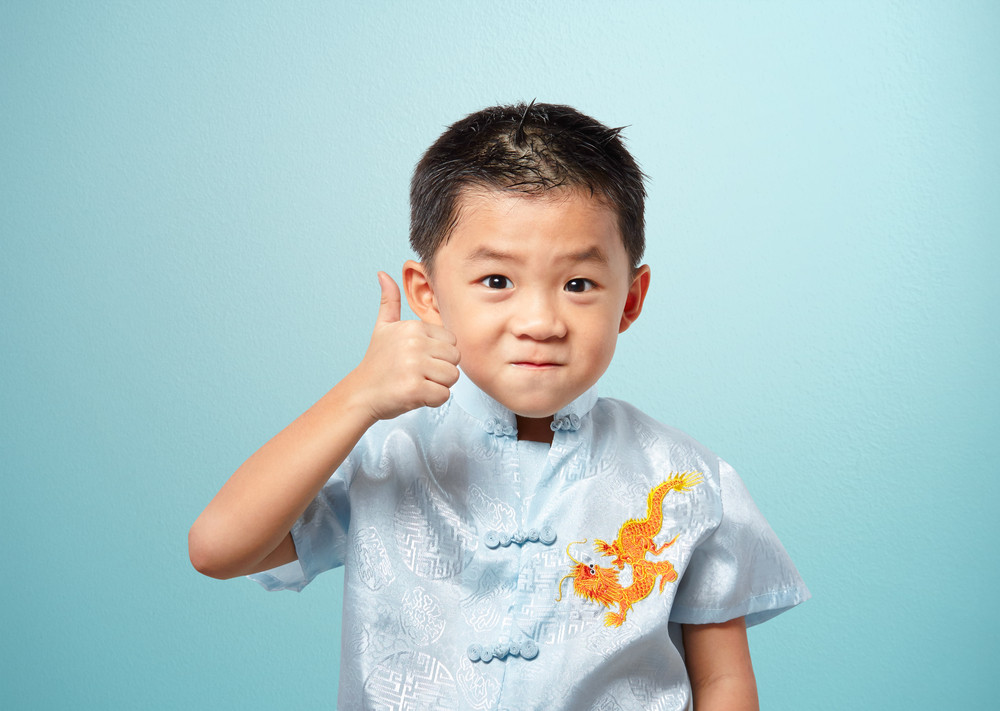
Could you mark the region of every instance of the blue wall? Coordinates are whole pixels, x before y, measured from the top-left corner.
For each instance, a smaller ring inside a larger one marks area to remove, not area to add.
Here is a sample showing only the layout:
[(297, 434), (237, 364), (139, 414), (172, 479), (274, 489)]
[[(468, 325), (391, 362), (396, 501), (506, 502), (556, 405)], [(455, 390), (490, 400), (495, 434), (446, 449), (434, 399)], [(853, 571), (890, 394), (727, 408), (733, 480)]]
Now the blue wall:
[(250, 582), (200, 578), (187, 563), (186, 529), (229, 474), (258, 446), (321, 395), (362, 356), (377, 306), (376, 269), (397, 273), (407, 257), (407, 183), (417, 156), (447, 124), (483, 105), (525, 99), (570, 103), (625, 132), (651, 179), (647, 219), (654, 284), (642, 320), (625, 336), (602, 388), (694, 434), (738, 467), (815, 594), (808, 604), (750, 632), (764, 709), (924, 709), (981, 707), (991, 702), (999, 628), (988, 600), (995, 596), (998, 482), (994, 454), (1000, 402), (998, 323), (1000, 238), (1000, 10), (995, 2), (467, 3), (425, 0), (421, 3), (49, 3), (24, 0), (0, 8), (0, 341), (3, 571), (0, 613), (0, 707), (23, 709), (319, 707), (336, 693), (341, 574), (329, 573), (301, 594), (265, 594)]

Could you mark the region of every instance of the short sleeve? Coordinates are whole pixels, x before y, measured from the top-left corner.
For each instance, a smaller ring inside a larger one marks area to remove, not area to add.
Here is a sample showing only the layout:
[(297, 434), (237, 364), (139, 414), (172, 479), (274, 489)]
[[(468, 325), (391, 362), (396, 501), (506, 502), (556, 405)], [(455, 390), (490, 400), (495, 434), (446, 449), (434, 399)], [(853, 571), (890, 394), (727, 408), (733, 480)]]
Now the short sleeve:
[(765, 621), (808, 599), (810, 594), (785, 549), (753, 501), (740, 478), (727, 463), (721, 461), (719, 470), (722, 515), (719, 525), (694, 551), (687, 569), (682, 576), (671, 613), (671, 621), (689, 624), (721, 623), (744, 615), (748, 627)]
[(269, 591), (286, 590), (300, 591), (319, 574), (344, 564), (346, 554), (347, 536), (350, 517), (349, 487), (350, 473), (355, 467), (353, 456), (348, 458), (334, 474), (292, 527), (291, 532), (298, 560), (279, 567), (248, 576)]

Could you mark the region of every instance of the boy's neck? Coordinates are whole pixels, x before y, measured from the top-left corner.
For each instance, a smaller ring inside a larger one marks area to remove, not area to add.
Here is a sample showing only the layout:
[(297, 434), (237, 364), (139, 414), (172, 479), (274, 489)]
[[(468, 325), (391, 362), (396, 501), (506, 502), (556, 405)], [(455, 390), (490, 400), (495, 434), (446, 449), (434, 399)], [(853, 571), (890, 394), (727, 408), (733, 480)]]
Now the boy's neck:
[(530, 418), (516, 415), (517, 429), (517, 435), (519, 440), (523, 440), (539, 442), (551, 445), (553, 438), (553, 431), (550, 426), (553, 420), (553, 417), (541, 418)]

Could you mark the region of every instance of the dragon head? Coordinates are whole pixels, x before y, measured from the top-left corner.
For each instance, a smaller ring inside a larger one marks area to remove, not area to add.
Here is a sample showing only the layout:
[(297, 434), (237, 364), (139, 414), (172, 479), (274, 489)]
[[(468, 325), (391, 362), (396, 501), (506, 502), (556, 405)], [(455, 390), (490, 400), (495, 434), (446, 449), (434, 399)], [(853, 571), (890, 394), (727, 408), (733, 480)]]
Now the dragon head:
[(570, 573), (563, 577), (559, 583), (559, 596), (556, 601), (561, 601), (562, 597), (561, 583), (567, 578), (573, 578), (573, 592), (582, 598), (609, 606), (613, 600), (613, 591), (621, 589), (618, 579), (618, 573), (615, 569), (578, 561), (570, 554), (569, 547), (575, 544), (586, 544), (586, 540), (570, 543), (567, 547), (567, 555), (573, 563)]

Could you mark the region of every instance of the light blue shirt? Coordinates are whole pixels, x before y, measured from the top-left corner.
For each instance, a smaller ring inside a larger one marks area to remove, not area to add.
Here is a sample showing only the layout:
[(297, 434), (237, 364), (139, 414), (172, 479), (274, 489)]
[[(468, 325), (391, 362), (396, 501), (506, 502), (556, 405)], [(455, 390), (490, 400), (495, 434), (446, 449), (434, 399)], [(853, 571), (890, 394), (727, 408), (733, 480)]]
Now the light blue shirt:
[(714, 623), (746, 615), (747, 625), (760, 623), (810, 597), (793, 564), (731, 467), (687, 435), (661, 424), (622, 401), (598, 397), (593, 388), (555, 415), (553, 445), (517, 440), (515, 415), (480, 391), (463, 375), (444, 407), (418, 410), (372, 427), (291, 530), (299, 561), (252, 577), (267, 588), (300, 590), (321, 572), (344, 564), (345, 582), (339, 705), (340, 709), (623, 709), (688, 709), (691, 695), (677, 623)]

